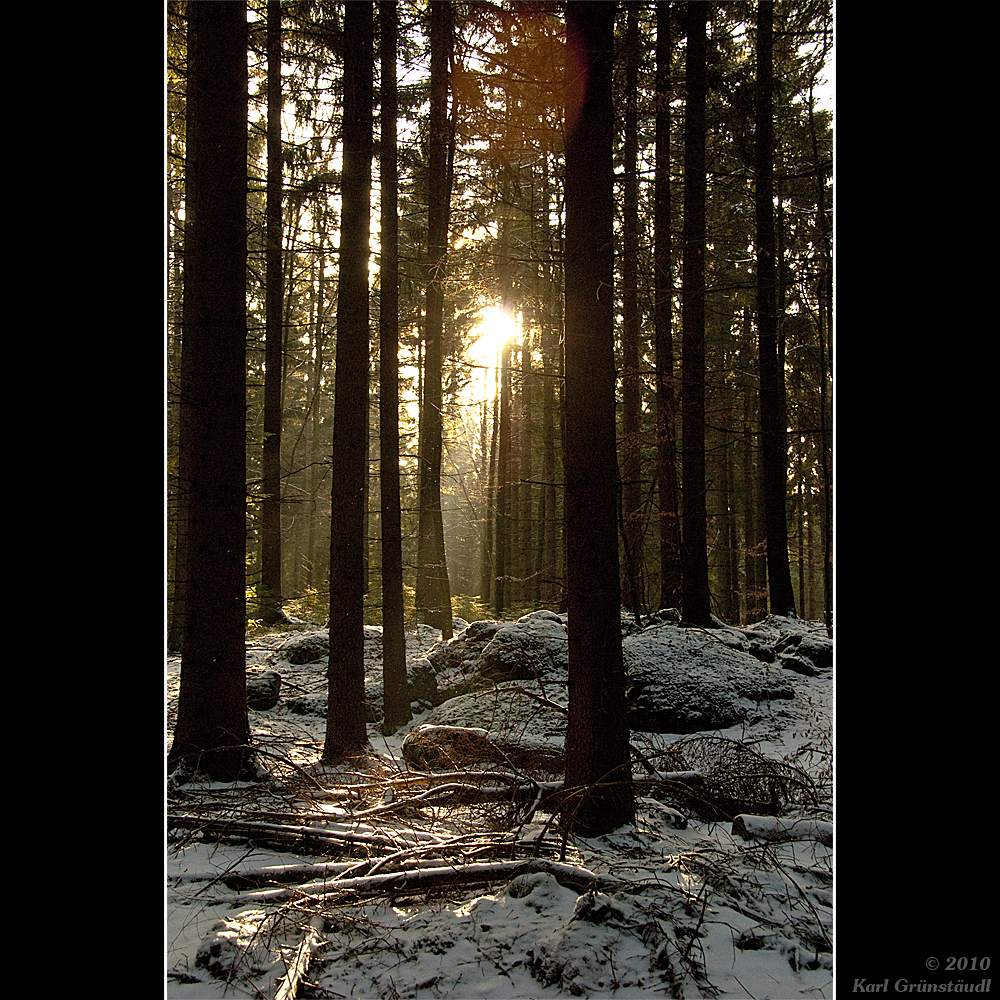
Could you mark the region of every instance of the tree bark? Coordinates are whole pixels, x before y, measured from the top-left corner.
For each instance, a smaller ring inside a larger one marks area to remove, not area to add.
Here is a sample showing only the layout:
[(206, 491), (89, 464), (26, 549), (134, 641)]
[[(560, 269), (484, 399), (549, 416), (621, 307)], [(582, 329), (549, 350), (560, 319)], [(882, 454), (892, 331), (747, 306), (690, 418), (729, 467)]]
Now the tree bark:
[(396, 55), (398, 26), (395, 0), (379, 3), (381, 22), (381, 142), (380, 161), (381, 185), (380, 332), (380, 482), (381, 512), (384, 733), (393, 732), (412, 718), (407, 686), (404, 614), (399, 452), (398, 196)]
[(267, 626), (286, 619), (282, 609), (282, 548), (280, 504), (281, 474), (283, 303), (282, 249), (282, 164), (281, 131), (282, 96), (281, 63), (281, 0), (269, 0), (267, 7), (267, 155), (265, 248), (265, 349), (261, 527), (261, 578), (258, 596), (260, 617)]
[(659, 506), (660, 595), (659, 608), (679, 608), (681, 604), (681, 549), (676, 460), (675, 403), (672, 320), (673, 316), (672, 227), (670, 165), (670, 127), (671, 3), (657, 3), (655, 165), (654, 188), (654, 233), (656, 372), (657, 470)]
[(622, 283), (623, 318), (622, 325), (622, 387), (621, 492), (625, 606), (637, 617), (644, 609), (644, 562), (642, 554), (643, 533), (641, 515), (641, 377), (639, 361), (638, 249), (638, 88), (639, 38), (637, 4), (628, 3), (625, 44), (626, 80), (623, 150), (624, 187), (623, 192)]
[(511, 416), (511, 344), (507, 341), (502, 345), (500, 375), (500, 409), (496, 496), (496, 546), (494, 604), (494, 615), (501, 619), (509, 597), (508, 584), (510, 561), (508, 548), (511, 537)]
[(756, 170), (758, 362), (759, 367), (762, 488), (767, 549), (769, 607), (772, 614), (795, 617), (795, 609), (787, 547), (787, 435), (782, 416), (784, 411), (784, 375), (779, 361), (773, 177), (774, 134), (772, 112), (772, 3), (764, 0), (757, 7)]
[(373, 7), (356, 2), (345, 7), (344, 142), (343, 198), (338, 295), (333, 447), (332, 452), (332, 505), (330, 555), (329, 690), (324, 762), (336, 762), (368, 745), (364, 705), (364, 587), (365, 565), (364, 505), (368, 449), (369, 298), (368, 281), (372, 139), (373, 57)]
[(443, 352), (444, 271), (448, 240), (450, 190), (449, 177), (449, 122), (447, 112), (450, 64), (453, 39), (453, 16), (451, 3), (446, 0), (433, 0), (430, 4), (431, 84), (428, 188), (428, 272), (424, 331), (425, 351), (420, 433), (420, 487), (416, 607), (420, 620), (442, 630), (442, 638), (452, 638), (451, 598), (444, 545), (441, 503), (441, 475), (443, 420), (442, 372)]
[(685, 107), (684, 230), (682, 309), (683, 335), (682, 358), (682, 510), (683, 617), (691, 624), (710, 628), (711, 614), (708, 577), (705, 464), (705, 307), (706, 95), (707, 3), (687, 3), (687, 46), (686, 67), (687, 97)]
[(245, 682), (246, 412), (246, 328), (247, 25), (245, 4), (203, 1), (188, 9), (188, 55), (185, 274), (180, 411), (179, 482), (187, 500), (187, 542), (182, 663), (177, 722), (167, 768), (195, 767), (219, 780), (232, 780), (252, 774)]
[(615, 3), (568, 4), (567, 9), (566, 117), (565, 352), (567, 595), (569, 639), (569, 719), (566, 738), (566, 797), (562, 814), (565, 826), (586, 836), (609, 832), (634, 818), (621, 640), (619, 567), (617, 538), (613, 259), (614, 181), (612, 159), (614, 132), (612, 81)]

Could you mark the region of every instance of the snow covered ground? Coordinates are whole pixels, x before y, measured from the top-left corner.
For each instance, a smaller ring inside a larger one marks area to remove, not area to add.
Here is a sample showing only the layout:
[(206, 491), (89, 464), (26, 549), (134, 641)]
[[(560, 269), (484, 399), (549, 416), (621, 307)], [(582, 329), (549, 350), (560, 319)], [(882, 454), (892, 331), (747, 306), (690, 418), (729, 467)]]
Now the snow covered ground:
[[(750, 747), (764, 757), (807, 771), (824, 797), (820, 804), (785, 815), (802, 819), (802, 838), (778, 842), (743, 838), (729, 821), (679, 820), (677, 809), (644, 787), (635, 824), (600, 838), (564, 843), (548, 815), (539, 812), (514, 829), (500, 820), (499, 807), (398, 806), (409, 769), (401, 756), (402, 737), (432, 714), (426, 710), (404, 731), (385, 738), (371, 725), (372, 769), (363, 774), (317, 767), (326, 725), (321, 716), (289, 712), (286, 701), (325, 693), (324, 662), (292, 665), (275, 648), (282, 636), (248, 642), (248, 661), (281, 673), (283, 703), (273, 710), (250, 713), (255, 743), (293, 777), (304, 824), (335, 838), (353, 837), (354, 847), (324, 856), (271, 847), (264, 832), (237, 839), (172, 829), (166, 857), (166, 995), (171, 998), (273, 997), (315, 913), (326, 918), (298, 997), (398, 997), (507, 998), (647, 996), (791, 998), (833, 996), (832, 670), (789, 674), (795, 698), (744, 704), (745, 717), (737, 726), (708, 735)], [(385, 896), (340, 891), (383, 872), (421, 872), (489, 862), (503, 877), (482, 885)], [(285, 808), (277, 795), (249, 787), (191, 785), (169, 792), (170, 814), (211, 809), (262, 820)], [(633, 741), (649, 756), (692, 737), (634, 733)], [(440, 635), (424, 627), (407, 639), (411, 662), (429, 650)], [(331, 789), (353, 782), (358, 789), (355, 801), (326, 797), (308, 782)], [(168, 660), (168, 701), (176, 698), (179, 659)], [(503, 862), (485, 848), (509, 844), (511, 859)], [(369, 662), (374, 679), (381, 671), (375, 644)], [(540, 859), (532, 863), (524, 848), (537, 843)], [(820, 623), (799, 623), (800, 628), (822, 635)]]

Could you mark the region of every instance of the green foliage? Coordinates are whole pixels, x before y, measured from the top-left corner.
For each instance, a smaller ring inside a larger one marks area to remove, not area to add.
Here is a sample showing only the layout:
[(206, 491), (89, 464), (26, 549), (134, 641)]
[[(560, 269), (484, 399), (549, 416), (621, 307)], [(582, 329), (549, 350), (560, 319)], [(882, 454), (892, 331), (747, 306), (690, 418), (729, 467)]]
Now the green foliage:
[(472, 595), (452, 595), (452, 607), (453, 615), (471, 623), (476, 621), (487, 620), (492, 617), (491, 610), (487, 603)]

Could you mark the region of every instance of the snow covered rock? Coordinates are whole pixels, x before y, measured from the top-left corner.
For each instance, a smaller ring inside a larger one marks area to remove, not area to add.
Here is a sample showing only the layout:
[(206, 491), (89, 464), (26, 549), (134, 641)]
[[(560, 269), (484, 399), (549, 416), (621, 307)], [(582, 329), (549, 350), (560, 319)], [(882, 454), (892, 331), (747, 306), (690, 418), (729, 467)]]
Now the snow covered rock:
[(480, 670), (482, 654), (484, 649), (504, 623), (499, 621), (482, 621), (470, 624), (450, 640), (439, 641), (424, 656), (417, 659), (411, 664), (411, 700), (424, 700), (436, 706), (451, 697), (484, 687), (488, 683), (483, 677)]
[[(275, 650), (271, 657), (272, 661), (284, 659), (290, 663), (298, 665), (317, 662), (327, 657), (329, 653), (329, 629), (323, 629), (297, 634), (291, 637)], [(382, 629), (376, 626), (364, 626), (365, 657), (376, 659), (381, 659)]]
[(565, 736), (566, 714), (554, 705), (566, 705), (564, 690), (552, 690), (553, 706), (544, 704), (524, 691), (515, 681), (486, 690), (474, 692), (449, 699), (431, 711), (424, 720), (427, 724), (475, 727), (481, 728), (498, 737), (511, 739), (517, 737), (527, 741), (561, 740)]
[[(566, 717), (544, 702), (556, 702), (565, 709), (568, 672), (568, 634), (565, 616), (540, 610), (510, 623), (491, 621), (473, 623), (452, 640), (439, 643), (413, 666), (434, 681), (432, 724), (485, 728), (493, 737), (510, 742), (544, 740), (550, 742), (564, 738)], [(642, 732), (683, 734), (726, 729), (745, 719), (749, 702), (794, 698), (794, 690), (787, 673), (768, 661), (775, 659), (771, 643), (782, 635), (763, 632), (753, 636), (721, 625), (716, 630), (690, 629), (662, 623), (625, 636), (623, 643), (629, 728)]]
[(527, 680), (560, 675), (565, 680), (568, 658), (568, 637), (564, 617), (549, 611), (536, 611), (513, 622), (481, 621), (470, 624), (450, 640), (442, 640), (414, 663), (412, 669), (426, 681), (433, 677), (433, 689), (427, 685), (431, 703), (437, 706), (449, 699), (491, 687), (498, 681)]
[[(565, 714), (554, 707), (544, 705), (513, 685), (502, 685), (490, 690), (474, 692), (449, 699), (430, 712), (422, 725), (404, 738), (403, 755), (415, 765), (432, 769), (446, 769), (473, 764), (508, 764), (534, 771), (544, 770), (559, 773), (563, 765), (563, 743), (565, 735)], [(463, 732), (483, 735), (479, 737), (452, 736)], [(461, 745), (452, 746), (456, 738)]]
[(832, 670), (833, 664), (833, 641), (825, 636), (802, 633), (792, 633), (782, 637), (775, 646), (778, 662), (785, 669), (789, 669), (807, 676), (816, 676), (822, 671)]
[(494, 633), (492, 639), (482, 652), (482, 674), (494, 680), (532, 679), (566, 673), (568, 664), (568, 635), (565, 617), (543, 609), (526, 615), (512, 623), (505, 624)]
[(294, 665), (316, 662), (327, 656), (329, 649), (329, 632), (317, 630), (293, 636), (288, 640), (273, 654), (273, 658), (282, 658)]
[(247, 671), (246, 683), (247, 708), (258, 711), (268, 710), (276, 706), (279, 699), (281, 684), (281, 675), (273, 670), (256, 671)]
[(738, 814), (732, 821), (732, 833), (746, 840), (774, 843), (814, 840), (829, 847), (833, 847), (833, 823), (807, 818), (794, 819)]
[(626, 668), (626, 700), (630, 727), (635, 731), (682, 734), (730, 728), (746, 715), (741, 699), (757, 701), (794, 697), (794, 690), (781, 670), (760, 660), (734, 643), (727, 630), (696, 630), (661, 626), (624, 638), (623, 655)]
[[(572, 916), (567, 920), (552, 921), (551, 929), (537, 937), (527, 955), (532, 976), (545, 986), (555, 986), (573, 996), (610, 995), (622, 989), (625, 997), (663, 990), (664, 977), (658, 956), (668, 938), (666, 930), (636, 903), (619, 893), (588, 892), (578, 897), (573, 904)], [(547, 890), (548, 886), (540, 885), (533, 893)]]
[(478, 728), (424, 724), (405, 736), (400, 749), (405, 760), (422, 770), (450, 770), (465, 767), (472, 763), (478, 763), (496, 760), (498, 755), (485, 730)]

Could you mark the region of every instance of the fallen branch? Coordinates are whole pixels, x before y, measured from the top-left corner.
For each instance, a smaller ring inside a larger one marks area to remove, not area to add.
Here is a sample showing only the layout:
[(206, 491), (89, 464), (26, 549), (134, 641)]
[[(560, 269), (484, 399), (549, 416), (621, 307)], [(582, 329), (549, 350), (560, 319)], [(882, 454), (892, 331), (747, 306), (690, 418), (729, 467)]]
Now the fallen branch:
[[(185, 814), (169, 814), (167, 822), (168, 829), (184, 828), (222, 837), (235, 837), (251, 839), (258, 843), (285, 846), (312, 846), (326, 850), (333, 848), (346, 849), (357, 846), (373, 846), (399, 849), (400, 843), (407, 839), (406, 832), (400, 830), (398, 839), (388, 836), (362, 833), (353, 831), (341, 832), (312, 826), (283, 824), (216, 818)], [(420, 831), (414, 831), (409, 839), (426, 843), (428, 838), (420, 836)]]
[(322, 916), (317, 915), (312, 917), (306, 927), (302, 941), (297, 949), (291, 965), (287, 967), (285, 976), (280, 983), (275, 995), (275, 1000), (294, 1000), (300, 981), (304, 977), (313, 954), (323, 943), (322, 932), (325, 924)]
[(626, 883), (604, 878), (586, 869), (558, 862), (535, 858), (523, 861), (463, 864), (428, 867), (416, 867), (401, 871), (351, 878), (337, 879), (303, 885), (294, 888), (266, 890), (216, 898), (214, 902), (236, 905), (267, 902), (282, 902), (306, 898), (313, 902), (334, 900), (347, 896), (357, 899), (384, 896), (421, 894), (444, 888), (467, 889), (500, 882), (508, 882), (519, 875), (538, 873), (550, 874), (563, 886), (581, 892), (593, 889), (607, 892), (621, 891)]

